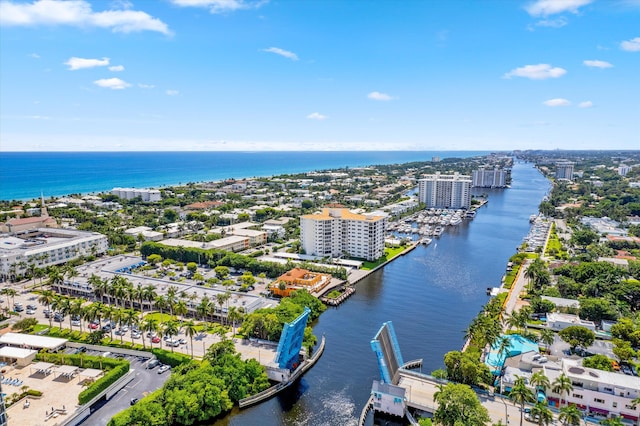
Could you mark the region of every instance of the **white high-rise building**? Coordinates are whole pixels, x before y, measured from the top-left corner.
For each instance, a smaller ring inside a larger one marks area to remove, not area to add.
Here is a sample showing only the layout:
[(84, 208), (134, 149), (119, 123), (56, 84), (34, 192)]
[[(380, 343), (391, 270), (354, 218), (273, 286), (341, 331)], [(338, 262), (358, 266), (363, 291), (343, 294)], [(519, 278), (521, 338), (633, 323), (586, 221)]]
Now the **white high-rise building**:
[(507, 176), (507, 170), (496, 168), (494, 169), (480, 169), (472, 171), (472, 187), (476, 188), (502, 188), (506, 186)]
[(555, 177), (559, 180), (572, 180), (574, 172), (574, 168), (575, 164), (574, 162), (566, 161), (560, 161), (556, 163), (556, 172)]
[(111, 194), (119, 197), (120, 198), (129, 200), (137, 197), (141, 197), (142, 201), (147, 202), (155, 202), (161, 200), (161, 194), (160, 190), (155, 189), (133, 188), (121, 188), (117, 187), (112, 189)]
[(321, 214), (302, 215), (300, 221), (301, 239), (302, 247), (307, 255), (337, 257), (343, 255), (364, 259), (372, 261), (384, 256), (384, 244), (386, 225), (386, 216), (379, 214), (356, 214), (344, 208), (324, 208)]
[(457, 173), (450, 175), (442, 175), (439, 171), (436, 174), (428, 175), (418, 181), (419, 197), (419, 201), (426, 204), (426, 208), (441, 208), (464, 209), (469, 209), (471, 204), (471, 187), (472, 181), (470, 176)]

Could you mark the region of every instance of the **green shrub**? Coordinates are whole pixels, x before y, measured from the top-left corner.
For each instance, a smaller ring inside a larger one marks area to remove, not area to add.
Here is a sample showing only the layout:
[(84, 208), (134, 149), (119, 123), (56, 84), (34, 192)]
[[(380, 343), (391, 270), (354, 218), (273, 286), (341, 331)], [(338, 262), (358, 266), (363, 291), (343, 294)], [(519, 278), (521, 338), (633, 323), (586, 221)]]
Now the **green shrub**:
[(79, 404), (81, 405), (85, 404), (95, 398), (99, 394), (123, 376), (129, 371), (129, 363), (125, 362), (111, 370), (86, 389), (81, 392), (78, 397)]
[(193, 360), (187, 355), (175, 352), (172, 352), (157, 348), (153, 348), (152, 352), (161, 363), (169, 365), (173, 367), (190, 362)]
[(32, 389), (27, 389), (25, 393), (26, 395), (30, 396), (39, 397), (43, 395), (43, 392), (38, 390)]

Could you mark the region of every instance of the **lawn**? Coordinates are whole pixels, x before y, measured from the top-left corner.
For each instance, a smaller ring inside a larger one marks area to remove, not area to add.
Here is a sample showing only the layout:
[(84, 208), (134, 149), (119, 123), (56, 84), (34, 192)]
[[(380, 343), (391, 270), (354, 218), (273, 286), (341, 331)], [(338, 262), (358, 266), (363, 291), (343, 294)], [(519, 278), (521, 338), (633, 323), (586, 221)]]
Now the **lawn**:
[(397, 256), (404, 251), (407, 247), (401, 246), (402, 247), (385, 248), (385, 255), (373, 262), (365, 261), (362, 266), (361, 270), (370, 270), (386, 262), (391, 260)]
[(144, 316), (144, 319), (155, 319), (158, 323), (158, 324), (171, 320), (171, 315), (167, 313), (153, 312), (149, 313)]

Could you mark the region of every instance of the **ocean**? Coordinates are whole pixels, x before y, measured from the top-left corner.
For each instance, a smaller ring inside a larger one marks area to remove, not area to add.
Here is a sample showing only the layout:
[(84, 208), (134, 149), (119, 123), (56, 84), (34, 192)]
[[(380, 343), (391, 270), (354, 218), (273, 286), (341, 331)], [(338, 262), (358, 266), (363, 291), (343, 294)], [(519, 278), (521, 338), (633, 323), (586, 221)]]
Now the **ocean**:
[(195, 182), (214, 181), (232, 178), (261, 177), (345, 167), (356, 167), (383, 164), (404, 163), (414, 161), (430, 161), (432, 157), (449, 158), (464, 158), (488, 154), (488, 151), (312, 151), (281, 152), (0, 152), (0, 200), (27, 200), (38, 198), (42, 192), (47, 197), (108, 191), (115, 187), (158, 187)]

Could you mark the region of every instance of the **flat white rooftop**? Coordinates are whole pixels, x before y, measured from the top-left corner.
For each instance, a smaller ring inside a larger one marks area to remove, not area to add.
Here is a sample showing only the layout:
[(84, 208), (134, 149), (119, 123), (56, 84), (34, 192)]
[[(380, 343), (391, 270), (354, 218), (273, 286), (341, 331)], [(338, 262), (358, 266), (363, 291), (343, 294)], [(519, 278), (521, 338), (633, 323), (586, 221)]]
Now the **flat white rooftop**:
[(32, 355), (37, 353), (38, 351), (31, 349), (26, 349), (14, 347), (6, 346), (1, 348), (0, 349), (0, 358), (7, 358), (22, 359), (27, 358)]
[(0, 344), (4, 344), (14, 346), (24, 346), (33, 348), (48, 349), (55, 349), (63, 345), (68, 341), (67, 339), (25, 334), (19, 333), (7, 333), (0, 337)]

